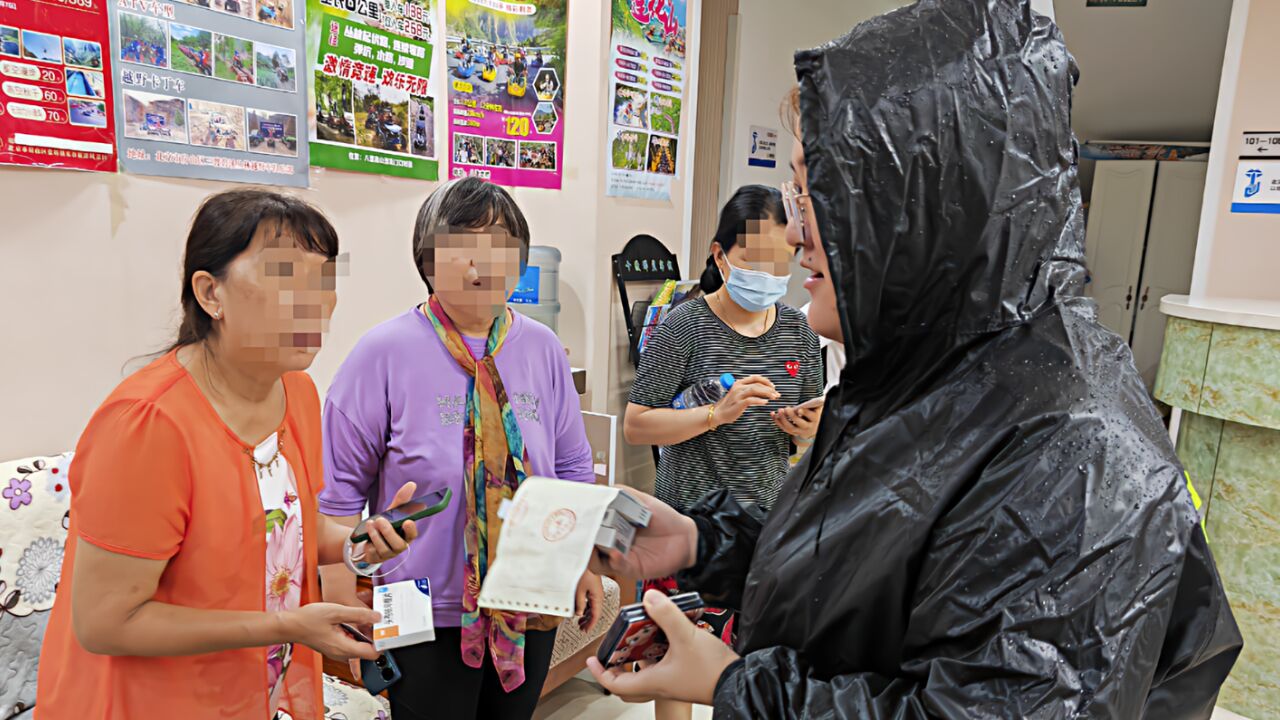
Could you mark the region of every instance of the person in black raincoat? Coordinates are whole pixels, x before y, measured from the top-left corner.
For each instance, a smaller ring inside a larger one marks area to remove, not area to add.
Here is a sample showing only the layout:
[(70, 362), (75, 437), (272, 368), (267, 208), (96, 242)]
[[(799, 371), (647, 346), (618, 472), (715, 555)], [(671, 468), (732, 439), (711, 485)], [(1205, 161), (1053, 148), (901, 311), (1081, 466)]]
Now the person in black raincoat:
[[(682, 517), (643, 497), (658, 512), (627, 557), (611, 553), (593, 561), (602, 569), (645, 577), (683, 569), (680, 585), (741, 611), (737, 653), (699, 632), (661, 595), (646, 594), (645, 605), (671, 639), (665, 659), (644, 669), (590, 667), (602, 685), (626, 699), (667, 698), (713, 704), (717, 718), (1207, 718), (1242, 645), (1181, 467), (1123, 340), (1098, 324), (1094, 302), (1083, 298), (1083, 222), (1069, 109), (1076, 68), (1056, 27), (1020, 0), (924, 0), (862, 24), (833, 45), (797, 54), (803, 151), (794, 156), (803, 215), (790, 230), (812, 270), (813, 327), (844, 341), (849, 363), (827, 402), (816, 445), (784, 484), (778, 503), (766, 515), (715, 492)], [(825, 279), (834, 291), (839, 321), (825, 330), (819, 306)]]

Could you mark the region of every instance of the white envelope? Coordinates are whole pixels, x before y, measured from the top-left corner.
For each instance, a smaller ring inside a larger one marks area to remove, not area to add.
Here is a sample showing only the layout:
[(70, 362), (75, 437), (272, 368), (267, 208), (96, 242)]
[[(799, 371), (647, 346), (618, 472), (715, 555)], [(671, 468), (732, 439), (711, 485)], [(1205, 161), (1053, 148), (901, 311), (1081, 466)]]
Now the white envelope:
[(616, 488), (587, 483), (532, 477), (521, 484), (513, 498), (501, 530), (495, 559), (484, 580), (478, 599), (479, 608), (535, 613), (568, 618), (573, 616), (577, 584), (587, 567), (606, 511), (620, 491)]

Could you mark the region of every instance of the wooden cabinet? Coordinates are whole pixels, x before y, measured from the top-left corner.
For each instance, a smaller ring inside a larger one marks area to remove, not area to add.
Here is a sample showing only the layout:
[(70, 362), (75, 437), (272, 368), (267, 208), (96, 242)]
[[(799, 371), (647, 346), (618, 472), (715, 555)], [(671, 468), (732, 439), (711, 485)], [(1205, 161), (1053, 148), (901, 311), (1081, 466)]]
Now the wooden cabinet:
[(1192, 161), (1112, 160), (1098, 161), (1090, 205), (1086, 237), (1087, 262), (1091, 279), (1085, 292), (1098, 303), (1100, 321), (1127, 341), (1133, 349), (1135, 364), (1149, 389), (1153, 386), (1162, 353), (1165, 319), (1157, 306), (1164, 295), (1189, 293), (1204, 189), (1207, 163)]

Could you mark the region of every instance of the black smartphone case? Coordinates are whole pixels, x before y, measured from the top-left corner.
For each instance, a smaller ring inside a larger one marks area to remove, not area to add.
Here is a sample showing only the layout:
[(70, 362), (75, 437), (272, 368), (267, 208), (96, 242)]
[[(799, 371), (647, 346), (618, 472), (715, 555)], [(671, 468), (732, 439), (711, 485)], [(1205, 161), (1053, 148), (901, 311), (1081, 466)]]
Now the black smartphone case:
[(361, 660), (361, 679), (367, 691), (374, 695), (378, 695), (400, 680), (402, 676), (391, 652), (387, 651), (383, 653), (379, 659), (375, 661)]

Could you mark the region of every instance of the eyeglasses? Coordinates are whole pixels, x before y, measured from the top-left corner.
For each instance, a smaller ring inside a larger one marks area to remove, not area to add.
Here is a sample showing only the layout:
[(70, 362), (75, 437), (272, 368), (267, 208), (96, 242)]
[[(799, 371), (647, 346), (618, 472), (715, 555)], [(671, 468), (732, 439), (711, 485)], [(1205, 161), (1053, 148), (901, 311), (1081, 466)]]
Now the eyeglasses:
[(781, 184), (780, 189), (782, 196), (785, 213), (788, 223), (795, 221), (799, 223), (801, 231), (802, 240), (808, 242), (805, 218), (805, 204), (800, 200), (809, 200), (809, 194), (800, 192), (799, 186), (795, 182), (789, 181)]

